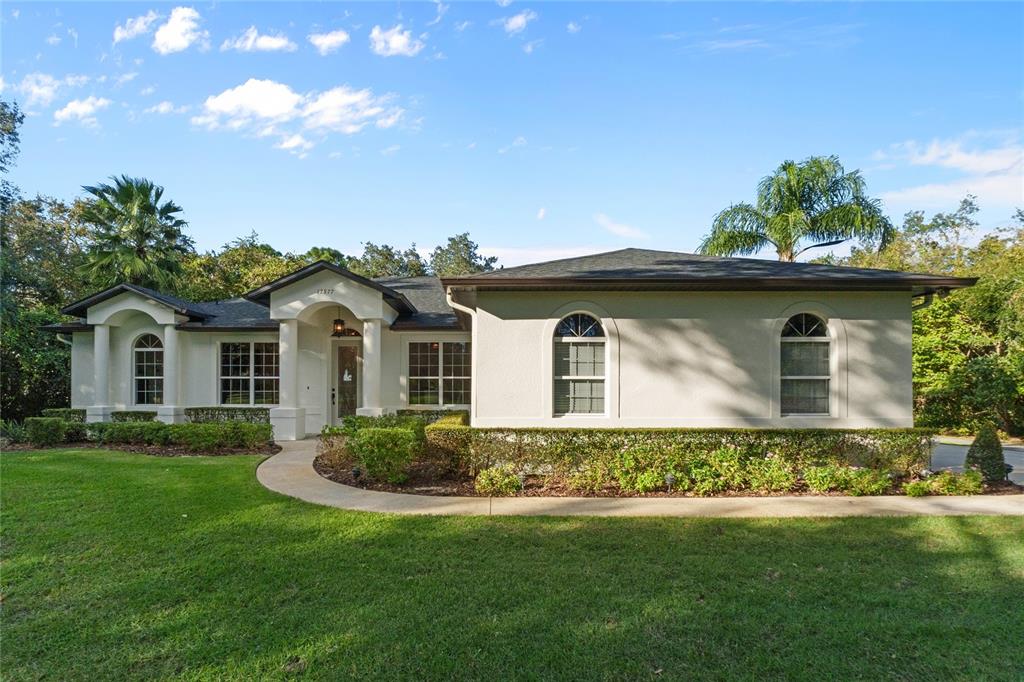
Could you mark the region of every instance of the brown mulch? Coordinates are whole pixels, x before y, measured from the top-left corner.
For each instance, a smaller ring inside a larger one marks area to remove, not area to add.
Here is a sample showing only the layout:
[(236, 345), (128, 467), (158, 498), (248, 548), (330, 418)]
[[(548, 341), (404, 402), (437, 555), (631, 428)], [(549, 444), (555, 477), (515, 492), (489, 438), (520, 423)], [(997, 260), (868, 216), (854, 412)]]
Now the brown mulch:
[[(219, 456), (236, 455), (256, 455), (267, 456), (275, 454), (281, 451), (281, 447), (275, 443), (255, 448), (225, 448), (216, 450), (196, 452), (181, 447), (120, 444), (103, 444), (86, 442), (84, 443), (70, 443), (57, 446), (61, 449), (75, 449), (79, 450), (94, 449), (105, 449), (144, 454), (157, 457)], [(32, 445), (23, 443), (8, 445), (3, 448), (3, 452), (14, 451), (48, 450), (53, 448), (38, 448)]]
[[(358, 477), (354, 476), (351, 463), (339, 463), (335, 458), (318, 455), (314, 461), (314, 468), (319, 475), (331, 481), (366, 490), (436, 496), (458, 496), (485, 497), (476, 492), (472, 477), (453, 473), (433, 463), (426, 462), (414, 463), (409, 469), (407, 481), (401, 484), (394, 484), (366, 479), (365, 471)], [(642, 494), (625, 492), (616, 486), (610, 486), (598, 491), (583, 491), (569, 487), (563, 483), (548, 483), (543, 476), (528, 476), (523, 490), (516, 493), (516, 497), (701, 497), (689, 491), (658, 491)], [(718, 497), (834, 496), (846, 496), (841, 493), (814, 493), (807, 489), (777, 493), (759, 493), (751, 491), (728, 491), (714, 496)], [(1024, 487), (1008, 482), (985, 485), (985, 494), (1005, 495), (1010, 494), (1024, 494)]]

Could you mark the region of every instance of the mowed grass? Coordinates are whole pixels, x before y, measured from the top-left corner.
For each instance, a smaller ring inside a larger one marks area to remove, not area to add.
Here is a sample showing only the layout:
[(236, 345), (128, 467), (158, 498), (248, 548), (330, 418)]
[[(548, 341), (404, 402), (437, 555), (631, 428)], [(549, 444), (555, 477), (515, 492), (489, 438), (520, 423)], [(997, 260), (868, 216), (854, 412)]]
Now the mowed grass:
[(354, 513), (317, 507), (267, 492), (254, 479), (258, 457), (158, 458), (120, 452), (56, 450), (2, 454), (2, 645), (0, 667), (4, 679), (224, 678), (549, 679), (1024, 679), (1024, 519), (1004, 517), (747, 520), (498, 518), (426, 518)]

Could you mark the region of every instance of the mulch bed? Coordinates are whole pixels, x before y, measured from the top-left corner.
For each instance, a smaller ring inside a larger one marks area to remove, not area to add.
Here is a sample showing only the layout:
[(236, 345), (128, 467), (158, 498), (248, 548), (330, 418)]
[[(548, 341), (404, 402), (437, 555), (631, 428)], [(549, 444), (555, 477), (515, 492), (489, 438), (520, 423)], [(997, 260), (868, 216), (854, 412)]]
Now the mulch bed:
[[(177, 446), (161, 446), (118, 444), (104, 444), (85, 442), (62, 444), (56, 447), (63, 449), (94, 449), (98, 448), (143, 454), (159, 457), (216, 456), (239, 455), (258, 455), (267, 456), (275, 454), (281, 451), (281, 447), (275, 443), (255, 448), (227, 448), (208, 451), (193, 451)], [(53, 448), (38, 448), (32, 445), (23, 443), (4, 446), (3, 451), (17, 451), (44, 450)]]
[[(358, 477), (354, 476), (352, 466), (337, 464), (333, 459), (318, 455), (314, 461), (314, 468), (319, 475), (331, 481), (366, 490), (435, 496), (457, 496), (486, 497), (476, 492), (473, 479), (469, 476), (454, 474), (432, 463), (415, 463), (410, 467), (408, 480), (400, 485), (369, 480), (364, 473)], [(658, 491), (642, 494), (626, 492), (614, 485), (595, 492), (571, 489), (563, 484), (547, 485), (543, 476), (528, 476), (523, 490), (516, 493), (515, 497), (703, 497), (688, 491)], [(728, 491), (712, 497), (832, 496), (845, 497), (842, 493), (815, 493), (805, 489), (776, 493), (761, 493), (750, 491)], [(1006, 495), (1011, 494), (1024, 494), (1024, 487), (1009, 482), (986, 485), (984, 494)]]

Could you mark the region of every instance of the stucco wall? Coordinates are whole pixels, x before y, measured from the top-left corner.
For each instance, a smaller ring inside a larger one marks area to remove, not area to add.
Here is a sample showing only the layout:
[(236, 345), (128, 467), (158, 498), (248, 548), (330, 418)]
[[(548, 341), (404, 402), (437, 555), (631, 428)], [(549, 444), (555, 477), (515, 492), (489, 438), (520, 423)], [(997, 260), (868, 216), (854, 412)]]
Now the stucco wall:
[[(795, 426), (822, 427), (907, 426), (912, 425), (910, 297), (908, 293), (872, 293), (570, 292), (481, 292), (477, 296), (475, 426)], [(570, 417), (552, 416), (551, 347), (555, 322), (566, 314), (577, 311), (590, 312), (604, 321), (609, 340), (607, 414)], [(828, 417), (781, 417), (778, 407), (778, 334), (784, 320), (797, 312), (812, 312), (827, 318), (833, 338), (832, 415)]]

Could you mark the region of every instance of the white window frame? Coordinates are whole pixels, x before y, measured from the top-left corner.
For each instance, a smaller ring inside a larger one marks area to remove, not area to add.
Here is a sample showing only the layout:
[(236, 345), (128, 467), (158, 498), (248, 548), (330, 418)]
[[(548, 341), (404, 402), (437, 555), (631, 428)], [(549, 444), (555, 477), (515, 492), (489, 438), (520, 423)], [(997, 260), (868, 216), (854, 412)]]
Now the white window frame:
[[(601, 343), (603, 347), (605, 373), (601, 375), (585, 376), (580, 375), (574, 376), (555, 374), (555, 366), (556, 360), (552, 345), (551, 368), (551, 398), (552, 416), (556, 418), (594, 418), (607, 417), (609, 412), (610, 382), (609, 374), (610, 360), (610, 345), (609, 333), (601, 317), (587, 310), (576, 310), (563, 315), (556, 320), (552, 335), (553, 343), (567, 343), (571, 344), (580, 343)], [(555, 390), (559, 380), (601, 381), (603, 392), (603, 410), (599, 412), (560, 412), (556, 411)], [(565, 319), (574, 315), (584, 315), (595, 320), (602, 330), (602, 337), (565, 337), (557, 335), (558, 327)]]
[[(133, 341), (131, 347), (131, 401), (134, 406), (149, 408), (163, 405), (163, 395), (165, 383), (166, 366), (164, 353), (165, 349), (164, 341), (156, 334), (152, 332), (145, 332), (138, 335)], [(161, 355), (161, 373), (157, 376), (138, 377), (137, 372), (137, 360), (136, 353), (141, 352), (153, 352), (158, 351)], [(159, 379), (161, 383), (161, 401), (157, 403), (138, 403), (138, 389), (137, 384), (138, 380), (152, 380)], [(154, 336), (160, 343), (160, 349), (151, 348), (138, 349), (138, 343), (144, 336)]]
[[(429, 339), (409, 339), (405, 346), (406, 392), (405, 398), (406, 406), (411, 409), (466, 409), (470, 408), (470, 403), (444, 403), (444, 384), (445, 380), (457, 379), (470, 381), (470, 396), (473, 388), (472, 340), (448, 340), (431, 338)], [(437, 375), (423, 376), (412, 376), (410, 357), (412, 344), (434, 344), (438, 345), (437, 352), (438, 358)], [(444, 344), (464, 344), (469, 346), (470, 361), (469, 366), (470, 375), (444, 376)], [(438, 403), (412, 403), (412, 380), (434, 380), (438, 380)]]
[[(834, 346), (832, 340), (828, 320), (815, 313), (805, 312), (801, 313), (795, 313), (787, 317), (779, 334), (780, 344), (791, 343), (819, 343), (828, 344), (828, 359), (829, 375), (786, 375), (782, 366), (781, 358), (782, 346), (779, 347), (779, 409), (782, 417), (830, 417), (833, 413), (833, 403), (832, 396), (834, 379), (832, 375)], [(782, 383), (787, 380), (826, 380), (826, 391), (828, 406), (828, 410), (824, 412), (787, 412), (782, 409)], [(790, 319), (801, 314), (810, 315), (818, 319), (825, 326), (825, 336), (792, 337), (782, 336)]]
[[(255, 403), (255, 379), (276, 379), (278, 383), (278, 395), (280, 399), (280, 383), (281, 379), (280, 372), (280, 342), (272, 340), (223, 340), (218, 342), (217, 349), (217, 380), (215, 388), (216, 394), (216, 405), (223, 407), (263, 407), (267, 408), (276, 407), (280, 403)], [(247, 377), (222, 375), (223, 364), (222, 360), (223, 348), (224, 344), (247, 344), (249, 348), (249, 373)], [(275, 376), (265, 376), (255, 377), (255, 343), (269, 343), (278, 345), (278, 360), (277, 367), (278, 371)], [(222, 403), (222, 379), (239, 380), (249, 380), (249, 403)]]

